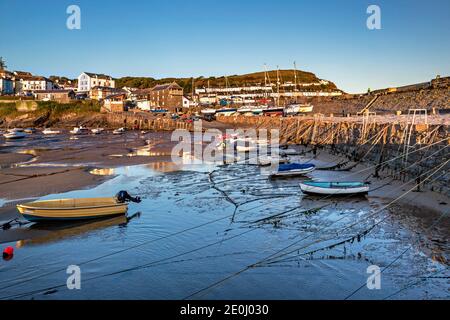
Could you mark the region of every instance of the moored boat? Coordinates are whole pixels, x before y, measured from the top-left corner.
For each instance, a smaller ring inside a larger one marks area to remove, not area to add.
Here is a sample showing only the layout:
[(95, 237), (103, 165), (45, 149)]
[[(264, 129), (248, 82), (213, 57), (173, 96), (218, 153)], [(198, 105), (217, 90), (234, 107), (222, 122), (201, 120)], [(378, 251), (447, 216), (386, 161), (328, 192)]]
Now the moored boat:
[(271, 177), (292, 176), (299, 176), (304, 175), (311, 172), (315, 170), (315, 165), (311, 164), (310, 164), (289, 163), (291, 164), (283, 164), (279, 165), (278, 170), (274, 171), (270, 174)]
[(115, 135), (119, 135), (123, 134), (126, 130), (126, 129), (122, 127), (122, 128), (117, 129), (113, 131), (114, 136)]
[(237, 109), (235, 108), (223, 108), (216, 111), (216, 115), (229, 116), (230, 116), (236, 113), (237, 111)]
[(105, 130), (102, 128), (94, 128), (96, 129), (91, 129), (91, 132), (94, 134), (100, 134)]
[(87, 134), (89, 130), (88, 129), (81, 126), (77, 127), (74, 128), (74, 129), (70, 131), (71, 134), (76, 135)]
[(287, 107), (286, 106), (285, 113), (287, 115), (295, 115), (305, 113), (309, 113), (313, 111), (313, 106), (309, 104), (292, 104)]
[(25, 138), (28, 135), (22, 131), (19, 131), (11, 130), (4, 134), (3, 133), (4, 138), (9, 140), (13, 140)]
[(60, 131), (56, 130), (53, 130), (49, 128), (46, 129), (41, 132), (45, 135), (55, 135), (60, 134)]
[(314, 182), (304, 182), (300, 183), (300, 187), (303, 193), (307, 194), (322, 195), (363, 195), (368, 193), (370, 189), (369, 185), (365, 183), (361, 182)]
[(51, 200), (38, 201), (17, 205), (17, 208), (24, 218), (33, 222), (39, 221), (58, 220), (91, 219), (117, 215), (125, 214), (127, 210), (127, 204), (118, 202), (118, 200), (114, 197), (110, 197), (108, 198), (95, 198), (73, 199)]
[(45, 200), (32, 202), (17, 205), (18, 210), (23, 217), (32, 222), (47, 221), (75, 220), (96, 219), (126, 214), (128, 208), (127, 201), (130, 201), (139, 203), (142, 200), (138, 197), (132, 197), (125, 191), (121, 191), (114, 197), (92, 198)]

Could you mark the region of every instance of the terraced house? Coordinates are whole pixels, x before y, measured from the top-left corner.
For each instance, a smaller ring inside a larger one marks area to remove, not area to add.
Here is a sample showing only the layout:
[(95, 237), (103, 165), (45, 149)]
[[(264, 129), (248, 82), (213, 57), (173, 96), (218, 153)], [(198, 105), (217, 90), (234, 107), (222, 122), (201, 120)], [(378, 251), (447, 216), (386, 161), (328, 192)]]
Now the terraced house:
[(86, 72), (82, 72), (78, 78), (78, 92), (89, 92), (92, 88), (97, 87), (102, 87), (115, 88), (115, 81), (111, 76), (103, 74), (98, 74)]
[(16, 92), (18, 93), (29, 92), (33, 92), (37, 90), (53, 90), (54, 88), (54, 82), (49, 79), (45, 77), (41, 76), (28, 76), (30, 75), (22, 76), (17, 76), (16, 74)]

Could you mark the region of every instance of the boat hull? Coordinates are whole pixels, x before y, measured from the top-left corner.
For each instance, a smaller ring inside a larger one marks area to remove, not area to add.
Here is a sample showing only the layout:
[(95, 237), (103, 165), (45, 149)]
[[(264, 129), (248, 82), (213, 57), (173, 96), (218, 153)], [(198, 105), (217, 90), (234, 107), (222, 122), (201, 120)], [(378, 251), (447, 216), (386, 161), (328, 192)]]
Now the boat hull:
[(316, 169), (313, 167), (311, 168), (305, 169), (301, 169), (282, 171), (272, 172), (271, 175), (271, 177), (287, 177), (298, 176), (302, 176), (306, 174), (310, 173)]
[(350, 195), (367, 195), (370, 189), (369, 185), (364, 185), (352, 187), (333, 187), (332, 185), (328, 187), (324, 187), (316, 185), (311, 185), (304, 183), (300, 183), (300, 187), (303, 193), (311, 195), (329, 195), (336, 196), (343, 195), (341, 196)]
[(39, 201), (26, 204), (17, 205), (18, 210), (23, 217), (32, 222), (41, 221), (79, 220), (96, 219), (121, 215), (126, 213), (128, 207), (126, 203), (117, 203), (114, 198), (98, 198), (96, 199), (71, 199), (57, 200)]

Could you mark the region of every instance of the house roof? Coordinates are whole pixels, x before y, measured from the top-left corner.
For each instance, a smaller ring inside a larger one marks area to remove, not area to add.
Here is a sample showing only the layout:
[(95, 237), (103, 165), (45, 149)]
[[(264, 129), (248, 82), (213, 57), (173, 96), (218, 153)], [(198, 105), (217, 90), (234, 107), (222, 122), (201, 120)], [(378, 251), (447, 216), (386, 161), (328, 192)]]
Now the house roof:
[(19, 78), (25, 81), (42, 81), (53, 82), (53, 81), (45, 77), (41, 76), (24, 76)]
[(171, 83), (163, 84), (154, 86), (151, 90), (154, 91), (158, 91), (171, 89), (175, 88), (177, 89), (181, 89), (183, 88), (176, 83), (177, 82), (173, 82)]
[(32, 73), (28, 72), (20, 71), (14, 71), (14, 74), (18, 76), (32, 76)]
[(90, 77), (93, 78), (95, 78), (107, 80), (112, 80), (112, 77), (108, 75), (103, 74), (99, 74), (87, 72), (83, 72), (86, 74)]

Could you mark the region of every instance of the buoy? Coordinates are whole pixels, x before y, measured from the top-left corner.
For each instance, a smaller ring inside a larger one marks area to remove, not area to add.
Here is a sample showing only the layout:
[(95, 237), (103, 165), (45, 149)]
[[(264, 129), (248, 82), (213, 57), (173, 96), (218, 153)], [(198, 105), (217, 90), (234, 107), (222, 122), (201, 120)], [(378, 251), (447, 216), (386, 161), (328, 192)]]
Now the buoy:
[(3, 259), (8, 260), (12, 259), (14, 252), (14, 248), (10, 246), (8, 247), (6, 247), (3, 252)]

